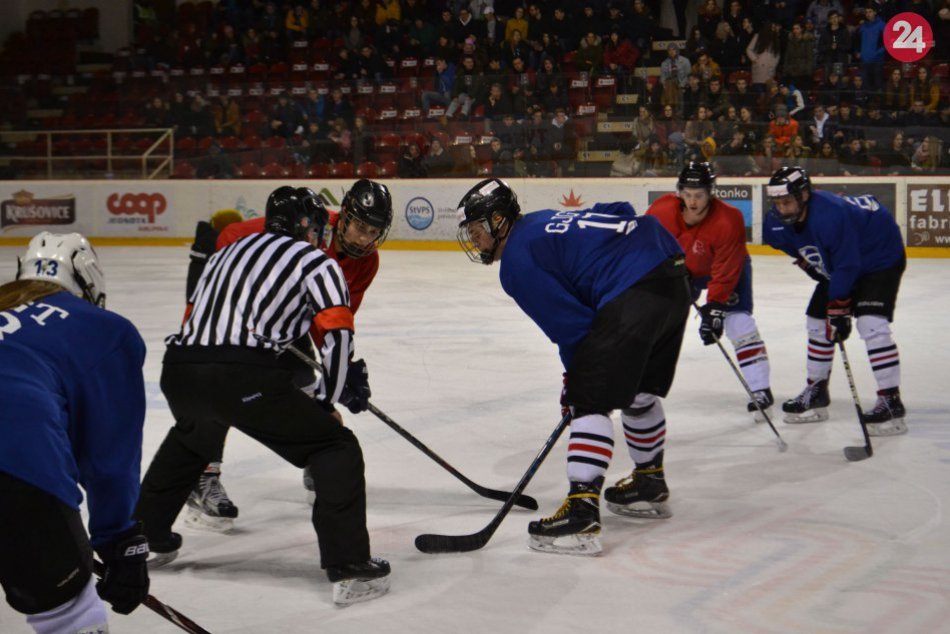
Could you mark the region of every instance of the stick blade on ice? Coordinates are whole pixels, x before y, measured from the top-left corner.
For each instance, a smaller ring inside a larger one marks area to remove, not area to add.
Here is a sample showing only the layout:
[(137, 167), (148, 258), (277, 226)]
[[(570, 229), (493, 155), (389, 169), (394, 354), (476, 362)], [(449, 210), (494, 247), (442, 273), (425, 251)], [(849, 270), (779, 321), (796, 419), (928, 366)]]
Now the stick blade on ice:
[(866, 446), (849, 446), (844, 448), (844, 455), (848, 461), (860, 461), (871, 457), (871, 453)]

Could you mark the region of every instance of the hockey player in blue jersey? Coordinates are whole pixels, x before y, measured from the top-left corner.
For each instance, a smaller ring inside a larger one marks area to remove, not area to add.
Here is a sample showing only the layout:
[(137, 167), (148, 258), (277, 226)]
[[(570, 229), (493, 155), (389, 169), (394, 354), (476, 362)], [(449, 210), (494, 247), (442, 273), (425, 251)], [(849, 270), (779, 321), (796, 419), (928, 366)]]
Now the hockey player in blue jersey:
[(873, 196), (839, 197), (829, 192), (813, 189), (806, 171), (799, 167), (783, 167), (773, 174), (766, 190), (774, 206), (765, 218), (763, 232), (766, 243), (791, 255), (805, 272), (818, 282), (806, 311), (808, 337), (807, 384), (802, 393), (784, 403), (785, 421), (791, 423), (816, 422), (828, 419), (826, 409), (829, 404), (828, 382), (837, 339), (846, 340), (851, 332), (851, 315), (855, 316), (858, 333), (865, 343), (878, 388), (876, 406), (862, 414), (870, 435), (882, 436), (906, 433), (905, 409), (900, 397), (900, 370), (898, 350), (891, 332), (897, 295), (906, 260), (900, 231), (892, 215)]
[(529, 523), (529, 546), (538, 551), (591, 555), (601, 552), (599, 502), (601, 490), (612, 457), (614, 440), (611, 410), (620, 409), (626, 443), (635, 467), (631, 475), (603, 491), (609, 510), (622, 515), (657, 518), (670, 516), (663, 466), (665, 419), (660, 399), (670, 390), (691, 300), (682, 250), (655, 218), (637, 216), (632, 206), (624, 202), (597, 204), (586, 210), (544, 210), (522, 216), (516, 194), (500, 179), (486, 179), (471, 189), (459, 203), (459, 243), (473, 261), (488, 264), (499, 261), (502, 287), (558, 347), (566, 377), (561, 402), (572, 414), (566, 471), (571, 485), (566, 500), (553, 516)]
[[(149, 582), (146, 566), (149, 545), (131, 515), (138, 495), (145, 402), (143, 372), (145, 345), (135, 327), (126, 319), (103, 309), (105, 296), (104, 279), (95, 253), (86, 239), (77, 233), (59, 235), (43, 232), (32, 239), (18, 269), (17, 280), (0, 286), (0, 506), (6, 510), (0, 525), (0, 579), (8, 604), (23, 614), (37, 633), (108, 632), (104, 599), (118, 612), (127, 615), (147, 597)], [(97, 584), (92, 577), (93, 549), (105, 563), (105, 574)], [(89, 537), (78, 511), (83, 498), (80, 487), (87, 493)]]

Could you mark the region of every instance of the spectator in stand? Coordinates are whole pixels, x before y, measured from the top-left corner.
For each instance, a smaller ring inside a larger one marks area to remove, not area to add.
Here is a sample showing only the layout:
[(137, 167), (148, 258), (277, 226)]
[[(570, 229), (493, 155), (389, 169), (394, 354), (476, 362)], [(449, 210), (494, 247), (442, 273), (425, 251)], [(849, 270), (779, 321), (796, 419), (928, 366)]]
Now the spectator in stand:
[(460, 152), (458, 152), (451, 177), (473, 177), (477, 175), (481, 172), (481, 167), (478, 162), (475, 147), (472, 143), (457, 147)]
[(494, 133), (502, 142), (504, 146), (510, 148), (515, 152), (526, 148), (526, 135), (523, 125), (516, 120), (514, 114), (504, 114), (502, 119), (501, 124), (495, 127)]
[(810, 143), (816, 147), (825, 140), (833, 138), (836, 126), (822, 104), (816, 104), (812, 110), (812, 116), (807, 122), (806, 129)]
[(424, 168), (429, 177), (437, 178), (448, 176), (452, 171), (454, 164), (452, 157), (444, 148), (439, 138), (432, 138), (428, 153), (424, 160)]
[(346, 120), (341, 117), (329, 120), (329, 128), (328, 137), (339, 149), (339, 155), (344, 160), (352, 160), (352, 132), (348, 129)]
[(714, 76), (709, 81), (705, 96), (705, 103), (709, 112), (709, 117), (713, 122), (724, 120), (730, 108), (733, 108), (737, 120), (737, 113), (725, 94), (722, 89), (721, 80), (718, 76)]
[(330, 24), (332, 14), (330, 10), (322, 0), (310, 0), (308, 9), (309, 17), (308, 39), (312, 41), (317, 38), (326, 36), (329, 37), (327, 29)]
[(561, 84), (561, 88), (565, 89), (563, 92), (566, 92), (565, 78), (558, 67), (555, 59), (549, 57), (544, 59), (539, 70), (535, 76), (535, 82), (536, 94), (543, 95), (548, 92), (550, 84), (555, 83)]
[(649, 8), (643, 0), (633, 0), (631, 12), (626, 34), (639, 52), (650, 50), (652, 44), (653, 36), (657, 28), (656, 22)]
[(261, 34), (253, 27), (249, 27), (241, 36), (241, 41), (244, 53), (246, 65), (253, 65), (262, 62), (261, 45)]
[(880, 162), (881, 172), (882, 175), (906, 175), (911, 174), (911, 160), (905, 142), (905, 137), (902, 131), (896, 131), (893, 136), (890, 143), (887, 147), (880, 148), (875, 154)]
[(817, 31), (822, 32), (827, 26), (829, 22), (829, 17), (832, 12), (837, 12), (839, 15), (844, 11), (840, 0), (811, 0), (805, 15), (805, 20), (814, 24)]
[(702, 145), (708, 138), (712, 138), (715, 133), (715, 128), (712, 122), (708, 118), (709, 112), (705, 104), (701, 103), (697, 108), (694, 118), (690, 119), (687, 123), (684, 131), (685, 155), (684, 160), (704, 162), (702, 150)]
[(344, 95), (340, 87), (334, 87), (330, 92), (330, 98), (326, 102), (324, 109), (324, 114), (325, 120), (331, 121), (342, 117), (347, 126), (352, 125), (355, 115), (355, 110), (352, 104), (346, 95)]
[(796, 22), (792, 27), (786, 43), (785, 49), (782, 59), (783, 76), (787, 82), (792, 83), (805, 90), (810, 88), (815, 65), (815, 42), (813, 34), (804, 30), (801, 24)]
[(270, 64), (281, 62), (286, 60), (286, 47), (281, 35), (282, 31), (272, 29), (261, 32), (261, 40), (260, 49), (261, 61)]
[(882, 100), (881, 104), (888, 118), (894, 119), (905, 111), (906, 111), (910, 102), (910, 88), (907, 82), (903, 78), (902, 73), (900, 68), (896, 67), (892, 69), (884, 86)]
[(841, 175), (840, 162), (834, 144), (829, 140), (823, 140), (820, 145), (818, 151), (815, 156), (810, 162), (810, 166), (809, 173), (813, 176), (837, 176)]
[(343, 44), (354, 56), (360, 50), (366, 41), (366, 36), (360, 24), (359, 18), (352, 14), (349, 19), (349, 27), (344, 34), (343, 38)]
[(786, 106), (786, 100), (781, 91), (779, 82), (773, 79), (766, 80), (765, 91), (760, 97), (758, 108), (758, 112), (765, 114), (771, 119), (774, 114), (774, 110), (777, 105)]
[(184, 131), (184, 136), (189, 136), (199, 139), (214, 135), (214, 123), (212, 114), (206, 102), (200, 95), (196, 94), (191, 100), (186, 120), (186, 125)]
[(698, 75), (691, 73), (686, 89), (682, 92), (681, 101), (681, 115), (685, 121), (693, 118), (699, 105), (705, 101), (705, 91)]
[(684, 142), (683, 136), (685, 125), (672, 105), (667, 104), (663, 106), (662, 113), (657, 121), (657, 126), (658, 138), (663, 146), (667, 147), (671, 141), (676, 145), (682, 147)]
[(871, 3), (864, 10), (864, 22), (857, 28), (857, 35), (859, 43), (858, 54), (861, 63), (860, 70), (864, 85), (869, 92), (879, 93), (882, 87), (883, 65), (885, 54), (883, 43), (884, 22), (878, 15), (876, 4)]
[(720, 21), (709, 44), (708, 52), (711, 58), (719, 63), (724, 75), (739, 69), (742, 64), (742, 50), (738, 38), (733, 31), (729, 23), (725, 21)]
[(913, 172), (928, 175), (936, 174), (943, 165), (942, 156), (942, 141), (936, 136), (931, 135), (925, 137), (914, 152), (911, 161), (911, 167)]
[[(498, 49), (501, 55), (503, 61), (508, 68), (512, 67), (514, 59), (519, 58), (523, 60), (527, 60), (531, 53), (531, 48), (524, 39), (520, 30), (514, 29), (510, 37), (503, 42)], [(551, 60), (556, 62), (558, 60)]]
[(746, 49), (746, 54), (751, 63), (752, 90), (758, 92), (764, 92), (766, 82), (774, 78), (780, 57), (781, 45), (770, 21), (765, 21), (753, 37)]
[(314, 121), (323, 122), (325, 119), (324, 111), (326, 99), (320, 94), (316, 88), (312, 87), (307, 89), (307, 95), (300, 105), (302, 115), (305, 121), (309, 122)]
[(785, 150), (784, 154), (787, 164), (798, 165), (805, 165), (812, 155), (812, 148), (806, 145), (802, 135), (795, 135), (788, 146)]
[(516, 176), (515, 171), (514, 157), (512, 152), (509, 148), (505, 148), (498, 137), (493, 137), (490, 142), (491, 175), (503, 178), (510, 178)]
[[(484, 117), (485, 133), (488, 134), (492, 132), (495, 122), (500, 123), (502, 117), (506, 114), (512, 114), (513, 112), (511, 103), (507, 96), (504, 92), (501, 84), (496, 82), (490, 85), (487, 95), (480, 102), (484, 109)], [(556, 90), (558, 84), (552, 83), (552, 89)], [(566, 95), (563, 100), (566, 104)]]
[(795, 84), (789, 81), (784, 81), (779, 83), (779, 92), (787, 109), (789, 117), (797, 120), (800, 114), (804, 116), (805, 105), (804, 98), (801, 91), (797, 88)]
[(392, 22), (399, 23), (402, 19), (402, 14), (399, 0), (382, 0), (376, 2), (375, 22), (377, 26), (382, 26)]
[(564, 108), (557, 108), (554, 112), (554, 116), (550, 123), (549, 129), (545, 140), (547, 145), (547, 154), (553, 160), (554, 168), (552, 176), (559, 177), (565, 176), (569, 168), (573, 168), (573, 162), (576, 157), (576, 139), (573, 128), (569, 123), (567, 112)]
[(449, 105), (446, 113), (449, 118), (453, 117), (457, 111), (461, 110), (462, 117), (468, 119), (478, 87), (478, 76), (475, 66), (475, 59), (471, 56), (464, 56), (462, 60), (462, 69), (457, 72), (452, 94), (452, 100)]
[(753, 23), (749, 17), (744, 17), (741, 22), (739, 29), (735, 31), (740, 47), (743, 52), (743, 65), (749, 65), (751, 62), (746, 53), (749, 44), (756, 33)]
[(843, 176), (864, 176), (871, 175), (870, 162), (866, 147), (862, 139), (858, 138), (852, 138), (842, 149), (839, 156)]
[(679, 39), (685, 39), (687, 32), (686, 30), (687, 24), (686, 10), (689, 3), (688, 0), (673, 0), (674, 15), (675, 15), (677, 26), (677, 31)]
[(660, 64), (660, 81), (665, 85), (669, 83), (674, 87), (682, 90), (686, 88), (691, 71), (691, 65), (690, 61), (679, 53), (679, 48), (676, 43), (672, 42), (667, 46), (667, 58)]
[(290, 100), (289, 96), (286, 91), (278, 95), (277, 102), (270, 111), (267, 124), (261, 138), (282, 137), (289, 140), (303, 125), (304, 119), (298, 105)]
[(736, 78), (734, 90), (731, 91), (728, 96), (730, 103), (736, 106), (740, 111), (744, 107), (748, 107), (752, 112), (755, 108), (759, 97), (749, 90), (749, 82), (743, 74)]
[(259, 17), (257, 23), (257, 28), (259, 32), (274, 31), (282, 34), (285, 27), (286, 15), (282, 16), (278, 10), (277, 3), (273, 1), (267, 1)]
[(638, 107), (638, 116), (633, 120), (632, 129), (633, 138), (631, 147), (638, 145), (645, 146), (649, 139), (657, 135), (657, 128), (656, 123), (649, 109), (645, 104)]
[(307, 31), (310, 27), (310, 14), (302, 4), (297, 4), (287, 10), (287, 16), (284, 22), (284, 28), (287, 33), (287, 39), (292, 41), (297, 40), (307, 40)]
[(841, 76), (836, 70), (832, 69), (827, 75), (817, 92), (819, 101), (829, 108), (829, 114), (835, 114), (830, 111), (830, 106), (839, 104), (843, 100), (845, 88), (841, 82)]
[[(438, 36), (434, 25), (428, 22), (423, 17), (415, 17), (407, 32), (408, 42), (407, 52), (412, 55), (423, 58), (436, 55), (436, 47)], [(445, 52), (443, 52), (441, 57), (445, 58)]]
[(838, 114), (835, 121), (835, 130), (832, 136), (832, 140), (835, 144), (839, 154), (839, 157), (844, 155), (844, 146), (850, 143), (851, 139), (857, 138), (863, 140), (865, 135), (864, 132), (862, 122), (856, 118), (850, 104), (846, 102), (842, 102), (838, 108)]
[(788, 109), (783, 104), (775, 107), (773, 120), (770, 123), (768, 129), (768, 135), (774, 139), (777, 152), (784, 152), (790, 143), (793, 137), (798, 135), (799, 125), (796, 120), (789, 117)]
[(611, 164), (609, 174), (610, 177), (631, 177), (640, 175), (641, 170), (640, 151), (641, 145), (637, 144), (634, 139), (625, 139), (619, 142), (618, 149), (618, 154)]
[(579, 71), (588, 73), (592, 76), (599, 73), (603, 66), (604, 58), (604, 50), (601, 39), (595, 32), (588, 32), (574, 58), (574, 63)]
[(606, 73), (615, 77), (619, 86), (626, 85), (628, 76), (632, 74), (640, 56), (640, 51), (630, 40), (623, 36), (619, 29), (615, 28), (610, 31), (609, 37), (604, 47), (604, 69)]
[(722, 12), (716, 0), (705, 0), (699, 7), (697, 11), (697, 27), (702, 35), (708, 42), (713, 39), (717, 28), (722, 19)]
[(686, 40), (684, 54), (689, 58), (695, 62), (697, 58), (699, 51), (705, 51), (709, 45), (709, 41), (701, 32), (698, 26), (694, 26), (691, 30), (689, 36)]
[(230, 179), (236, 177), (237, 169), (229, 155), (223, 152), (220, 146), (216, 141), (209, 145), (206, 155), (196, 160), (196, 177), (203, 179)]
[(929, 113), (937, 113), (940, 97), (940, 89), (939, 82), (931, 78), (928, 68), (921, 64), (917, 69), (915, 78), (910, 82), (909, 89), (909, 97), (911, 101), (918, 100), (923, 102), (925, 111)]
[(455, 78), (455, 66), (443, 57), (440, 57), (435, 59), (435, 77), (434, 86), (435, 90), (428, 91), (424, 91), (421, 98), (422, 108), (424, 115), (434, 105), (448, 106), (452, 98), (452, 90), (454, 86)]
[(484, 22), (483, 29), (485, 45), (492, 49), (504, 41), (502, 31), (502, 24), (496, 17), (494, 10), (491, 6), (487, 6), (483, 11), (483, 18)]
[(747, 141), (745, 130), (741, 128), (736, 128), (729, 142), (720, 146), (719, 155), (717, 159), (717, 174), (733, 176), (751, 176), (757, 173), (756, 164), (752, 157), (753, 153), (753, 146)]
[(144, 107), (144, 126), (148, 128), (165, 128), (173, 125), (168, 103), (163, 98), (156, 96)]
[(747, 20), (749, 17), (742, 0), (730, 0), (728, 8), (725, 12), (723, 18), (729, 25), (734, 34), (738, 34), (742, 28), (743, 20)]
[(220, 95), (217, 103), (212, 109), (215, 132), (218, 137), (224, 137), (229, 136), (240, 137), (242, 126), (241, 113), (237, 101), (233, 99), (225, 92)]
[[(862, 112), (866, 109), (871, 99), (871, 93), (864, 88), (862, 75), (856, 74), (850, 79), (850, 85), (843, 92), (843, 99), (851, 103), (853, 107)], [(878, 96), (879, 92), (874, 96)]]
[(910, 108), (902, 117), (898, 119), (898, 123), (903, 126), (907, 135), (912, 143), (918, 143), (925, 135), (929, 133), (929, 129), (937, 125), (939, 121), (936, 116), (926, 110), (926, 105), (922, 98), (916, 97), (911, 102)]
[(692, 74), (699, 75), (704, 88), (708, 87), (710, 81), (714, 78), (722, 79), (722, 70), (718, 63), (712, 59), (706, 49), (701, 49), (696, 52), (696, 61), (692, 68)]
[(540, 108), (536, 108), (531, 111), (531, 119), (525, 124), (527, 149), (526, 157), (531, 176), (546, 177), (552, 173), (546, 140), (548, 130), (548, 124), (544, 119), (543, 112)]
[(766, 134), (763, 138), (759, 147), (753, 158), (756, 165), (756, 170), (758, 174), (769, 174), (774, 172), (782, 164), (782, 154), (776, 147), (775, 139), (770, 135)]
[(404, 146), (403, 151), (398, 161), (397, 170), (397, 174), (399, 178), (424, 178), (428, 176), (426, 166), (422, 158), (419, 146), (415, 143), (409, 143)]
[(599, 12), (599, 7), (595, 7), (593, 2), (585, 2), (581, 13), (574, 21), (576, 35), (571, 45), (575, 50), (579, 47), (584, 36), (587, 32), (602, 33), (608, 32), (608, 28)]
[(329, 139), (321, 121), (313, 119), (308, 121), (301, 145), (304, 150), (304, 155), (310, 165), (327, 163), (343, 159), (339, 147)]
[(664, 149), (659, 139), (655, 137), (650, 139), (643, 152), (641, 159), (641, 171), (643, 176), (654, 177), (659, 177), (671, 175), (672, 169), (669, 155)]
[(755, 147), (759, 145), (765, 134), (766, 129), (766, 125), (756, 119), (753, 113), (753, 109), (748, 106), (743, 106), (739, 108), (739, 122), (736, 128), (744, 130), (746, 136), (746, 140), (750, 146)]
[(553, 82), (548, 85), (548, 90), (546, 94), (538, 94), (539, 104), (545, 112), (553, 112), (558, 109), (568, 110), (570, 106), (567, 94), (561, 88), (561, 84), (557, 82)]
[(356, 62), (358, 69), (358, 79), (379, 83), (387, 74), (387, 67), (374, 47), (364, 43), (357, 57)]
[(353, 80), (358, 79), (360, 70), (358, 62), (351, 54), (349, 50), (345, 47), (340, 47), (337, 51), (337, 60), (333, 77), (338, 80)]
[(352, 10), (352, 14), (356, 16), (364, 29), (372, 29), (375, 24), (376, 8), (374, 0), (359, 0), (356, 5)]
[(511, 42), (514, 37), (514, 33), (517, 32), (520, 38), (525, 38), (528, 33), (528, 22), (525, 18), (525, 12), (523, 6), (517, 6), (514, 11), (514, 15), (506, 20), (504, 38), (506, 42)]
[(375, 137), (368, 126), (365, 117), (357, 115), (354, 119), (351, 136), (353, 163), (356, 165), (371, 160), (373, 156), (373, 150), (375, 143)]

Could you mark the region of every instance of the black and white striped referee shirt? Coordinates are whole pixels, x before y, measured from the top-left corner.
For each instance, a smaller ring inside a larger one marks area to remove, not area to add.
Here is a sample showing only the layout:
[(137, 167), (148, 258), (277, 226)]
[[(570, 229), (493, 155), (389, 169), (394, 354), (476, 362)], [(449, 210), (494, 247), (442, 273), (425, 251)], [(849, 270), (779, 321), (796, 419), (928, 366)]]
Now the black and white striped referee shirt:
[(280, 349), (305, 335), (315, 318), (327, 332), (321, 350), (324, 368), (323, 377), (317, 391), (317, 398), (333, 403), (340, 397), (352, 351), (352, 316), (348, 286), (337, 262), (307, 242), (272, 233), (262, 233), (245, 237), (216, 253), (210, 258), (191, 298), (193, 308), (179, 333), (165, 339), (168, 346), (234, 347), (264, 349)]

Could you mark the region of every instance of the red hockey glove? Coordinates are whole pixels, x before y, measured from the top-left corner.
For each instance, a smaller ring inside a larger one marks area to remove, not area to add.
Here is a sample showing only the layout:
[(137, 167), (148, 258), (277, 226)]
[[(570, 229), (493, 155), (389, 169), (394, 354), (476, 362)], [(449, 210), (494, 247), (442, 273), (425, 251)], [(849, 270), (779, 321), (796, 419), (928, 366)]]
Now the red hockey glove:
[(827, 304), (826, 321), (826, 336), (828, 340), (834, 342), (838, 337), (842, 342), (848, 339), (851, 332), (851, 301), (849, 297), (848, 299), (832, 300)]

